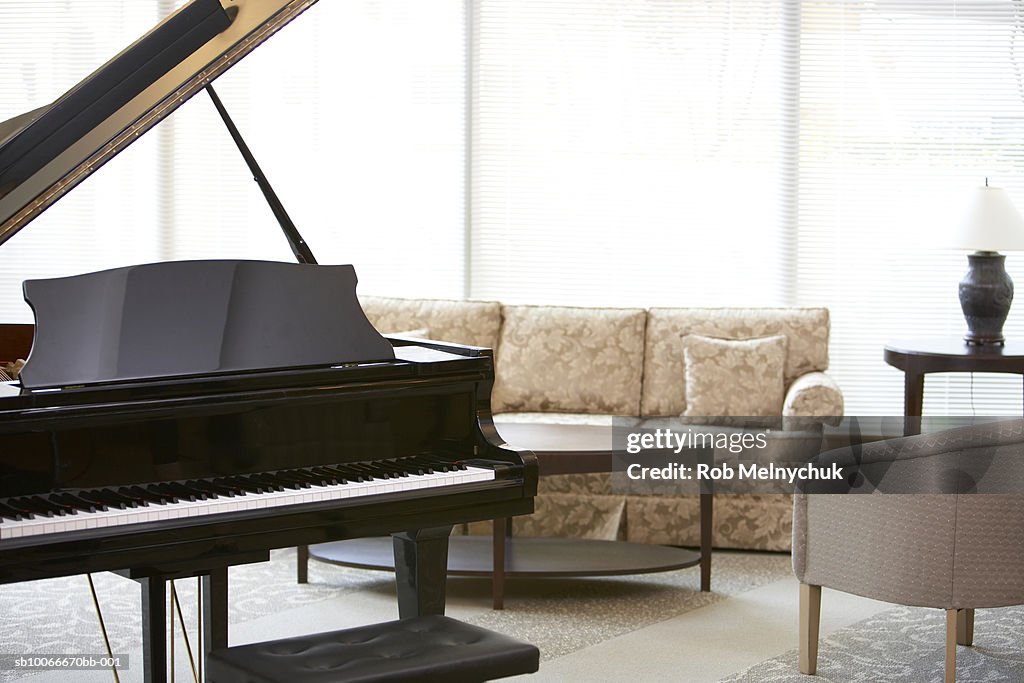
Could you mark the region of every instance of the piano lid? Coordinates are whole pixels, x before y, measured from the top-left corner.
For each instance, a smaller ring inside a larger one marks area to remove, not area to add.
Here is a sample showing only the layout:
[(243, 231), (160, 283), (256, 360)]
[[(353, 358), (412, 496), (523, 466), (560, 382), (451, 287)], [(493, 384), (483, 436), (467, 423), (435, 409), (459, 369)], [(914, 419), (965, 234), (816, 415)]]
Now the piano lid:
[(193, 0), (49, 105), (0, 123), (0, 245), (90, 174), (318, 0)]

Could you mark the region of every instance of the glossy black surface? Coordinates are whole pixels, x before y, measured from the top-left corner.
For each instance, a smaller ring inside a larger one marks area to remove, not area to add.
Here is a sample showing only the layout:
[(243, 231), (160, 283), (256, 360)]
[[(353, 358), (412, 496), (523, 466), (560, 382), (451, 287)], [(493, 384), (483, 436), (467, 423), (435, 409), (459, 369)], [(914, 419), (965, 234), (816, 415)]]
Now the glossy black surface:
[(105, 480), (114, 483), (154, 481), (325, 464), (333, 462), (384, 459), (430, 450), (452, 450), (467, 455), (478, 441), (477, 412), (481, 383), (489, 383), (492, 358), (463, 356), (428, 349), (402, 347), (399, 361), (331, 369), (244, 375), (186, 382), (166, 381), (52, 391), (25, 391), (6, 384), (6, 396), (0, 396), (0, 434), (5, 444), (0, 459), (18, 482), (0, 485), (0, 497), (26, 492), (24, 474), (42, 472), (50, 488), (90, 486)]
[(83, 557), (92, 569), (178, 565), (190, 558), (197, 566), (228, 555), (345, 537), (404, 531), (530, 510), (537, 472), (531, 455), (504, 447), (489, 421), (489, 397), (493, 371), (491, 352), (461, 347), (436, 348), (399, 346), (394, 362), (317, 371), (276, 372), (272, 380), (260, 373), (187, 382), (159, 381), (55, 391), (10, 391), (0, 398), (0, 502), (33, 495), (76, 495), (81, 491), (194, 480), (220, 483), (225, 477), (341, 463), (370, 462), (421, 453), (451, 460), (478, 457), (505, 463), (498, 481), (446, 491), (408, 492), (341, 504), (312, 504), (297, 510), (222, 515), (216, 519), (146, 524), (130, 529), (0, 541), (0, 582), (84, 572)]
[(392, 347), (368, 322), (356, 298), (356, 273), (351, 265), (324, 266), (260, 261), (216, 260), (151, 263), (59, 278), (25, 281), (24, 293), (36, 316), (36, 329), (32, 350), (20, 378), (26, 388), (61, 387), (172, 377), (203, 376), (280, 368), (312, 367), (394, 359)]
[(27, 118), (19, 117), (8, 124), (0, 124), (0, 196), (24, 181), (89, 131), (227, 27), (232, 21), (218, 0), (195, 0), (157, 26), (152, 31), (84, 79), (52, 104), (30, 113)]

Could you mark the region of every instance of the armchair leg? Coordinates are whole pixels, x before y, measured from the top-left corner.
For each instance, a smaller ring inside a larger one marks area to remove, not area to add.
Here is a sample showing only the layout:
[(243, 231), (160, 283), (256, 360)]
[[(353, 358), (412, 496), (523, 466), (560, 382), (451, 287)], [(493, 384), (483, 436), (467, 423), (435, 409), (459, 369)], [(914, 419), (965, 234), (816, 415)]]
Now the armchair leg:
[(973, 646), (974, 624), (974, 608), (957, 609), (958, 614), (957, 627), (957, 643), (960, 645), (969, 646)]
[(945, 663), (945, 670), (944, 683), (955, 683), (956, 673), (956, 651), (958, 636), (958, 628), (957, 628), (961, 610), (953, 609), (948, 609), (946, 612), (946, 640)]
[(821, 590), (821, 586), (800, 583), (799, 596), (799, 669), (802, 674), (809, 675), (814, 675), (816, 671), (818, 648)]

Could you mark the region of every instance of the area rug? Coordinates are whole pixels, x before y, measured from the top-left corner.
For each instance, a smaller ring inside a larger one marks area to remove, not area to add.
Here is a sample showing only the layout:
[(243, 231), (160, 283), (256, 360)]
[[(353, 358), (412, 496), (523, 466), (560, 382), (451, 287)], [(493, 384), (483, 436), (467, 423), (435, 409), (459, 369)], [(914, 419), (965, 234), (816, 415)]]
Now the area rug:
[[(655, 574), (597, 579), (568, 579), (508, 580), (505, 611), (490, 611), (490, 581), (479, 579), (450, 579), (448, 586), (449, 604), (477, 606), (466, 620), (538, 645), (544, 659), (554, 658), (790, 576), (791, 572), (788, 554), (715, 552), (712, 593), (700, 593), (697, 567)], [(85, 576), (80, 576), (0, 586), (0, 656), (40, 653), (102, 653), (103, 646)], [(391, 573), (346, 568), (317, 562), (310, 562), (310, 584), (295, 583), (294, 550), (274, 551), (271, 561), (230, 569), (230, 623), (236, 624), (356, 592), (371, 591), (393, 601), (394, 581)], [(141, 647), (140, 590), (135, 582), (108, 573), (93, 576), (114, 653), (136, 651)], [(196, 581), (177, 581), (181, 607), (187, 622), (193, 621), (196, 610)], [(32, 679), (31, 672), (0, 669), (0, 682)], [(125, 680), (132, 680), (141, 669), (133, 663)]]
[[(944, 662), (945, 615), (942, 610), (910, 607), (896, 607), (835, 632), (820, 641), (817, 676), (802, 676), (798, 671), (798, 651), (794, 650), (756, 665), (723, 680), (724, 683), (873, 683), (880, 681), (891, 683), (919, 683), (943, 680)], [(976, 610), (974, 646), (957, 648), (957, 681), (963, 683), (1024, 681), (1024, 607)], [(825, 595), (822, 610), (827, 609)]]

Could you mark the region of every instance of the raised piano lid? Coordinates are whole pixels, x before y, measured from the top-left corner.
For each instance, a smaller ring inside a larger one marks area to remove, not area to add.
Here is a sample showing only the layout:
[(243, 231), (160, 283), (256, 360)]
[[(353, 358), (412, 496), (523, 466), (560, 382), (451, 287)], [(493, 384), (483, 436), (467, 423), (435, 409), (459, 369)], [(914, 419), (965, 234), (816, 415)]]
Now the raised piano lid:
[(234, 373), (394, 360), (393, 346), (370, 325), (356, 298), (356, 275), (351, 265), (324, 266), (260, 261), (213, 260), (168, 262), (139, 265), (62, 278), (25, 281), (25, 297), (35, 312), (36, 326), (32, 350), (20, 377), (23, 387), (33, 389)]
[(53, 103), (0, 124), (0, 245), (46, 208), (311, 5), (318, 0), (192, 0), (70, 90)]

